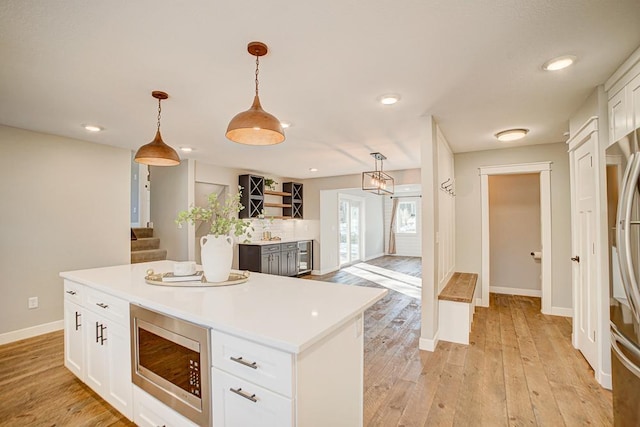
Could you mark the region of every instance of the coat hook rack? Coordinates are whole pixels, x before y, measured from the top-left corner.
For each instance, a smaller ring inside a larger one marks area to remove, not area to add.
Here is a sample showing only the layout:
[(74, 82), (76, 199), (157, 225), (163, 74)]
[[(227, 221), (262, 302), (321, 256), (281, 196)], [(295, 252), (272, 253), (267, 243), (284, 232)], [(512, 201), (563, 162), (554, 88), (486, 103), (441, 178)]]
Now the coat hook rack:
[(455, 193), (453, 189), (454, 183), (452, 179), (448, 178), (447, 180), (442, 182), (440, 185), (441, 190), (454, 197), (455, 197)]

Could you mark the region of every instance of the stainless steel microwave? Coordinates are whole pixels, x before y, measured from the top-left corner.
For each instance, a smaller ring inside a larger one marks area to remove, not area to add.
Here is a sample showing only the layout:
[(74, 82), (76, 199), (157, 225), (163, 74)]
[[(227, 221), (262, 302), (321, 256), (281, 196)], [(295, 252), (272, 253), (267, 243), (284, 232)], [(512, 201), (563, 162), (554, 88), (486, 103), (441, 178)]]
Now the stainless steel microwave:
[(211, 426), (211, 391), (210, 374), (211, 370), (210, 347), (210, 332), (207, 328), (136, 305), (130, 304), (132, 376), (133, 383), (165, 404), (199, 425)]

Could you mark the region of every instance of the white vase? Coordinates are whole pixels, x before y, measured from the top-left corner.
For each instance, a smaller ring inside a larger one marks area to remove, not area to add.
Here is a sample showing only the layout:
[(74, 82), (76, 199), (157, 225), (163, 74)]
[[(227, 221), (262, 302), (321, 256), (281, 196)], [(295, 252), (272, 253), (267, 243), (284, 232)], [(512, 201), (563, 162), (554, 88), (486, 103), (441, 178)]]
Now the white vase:
[(201, 237), (200, 241), (201, 251), (201, 261), (205, 277), (208, 282), (223, 282), (228, 280), (231, 270), (233, 255), (233, 242), (230, 236), (220, 236), (216, 237), (211, 234)]

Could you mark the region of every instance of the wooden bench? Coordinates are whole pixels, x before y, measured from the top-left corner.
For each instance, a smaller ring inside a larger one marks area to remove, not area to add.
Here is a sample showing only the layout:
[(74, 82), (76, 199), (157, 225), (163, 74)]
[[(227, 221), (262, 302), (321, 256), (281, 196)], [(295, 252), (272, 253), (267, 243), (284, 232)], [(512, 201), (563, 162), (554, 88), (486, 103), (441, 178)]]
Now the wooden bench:
[(438, 296), (439, 302), (439, 330), (438, 337), (440, 340), (464, 344), (469, 344), (469, 335), (475, 307), (475, 298), (474, 296), (478, 275), (474, 273), (465, 273), (455, 272), (445, 287)]

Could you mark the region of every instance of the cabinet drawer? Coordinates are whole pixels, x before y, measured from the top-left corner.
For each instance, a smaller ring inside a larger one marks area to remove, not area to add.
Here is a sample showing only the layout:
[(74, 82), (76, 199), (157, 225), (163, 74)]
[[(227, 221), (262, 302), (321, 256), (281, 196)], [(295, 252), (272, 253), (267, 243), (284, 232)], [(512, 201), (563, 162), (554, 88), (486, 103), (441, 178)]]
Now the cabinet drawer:
[(71, 301), (77, 304), (82, 304), (82, 297), (85, 290), (85, 286), (65, 279), (64, 282), (64, 296), (65, 300)]
[(179, 414), (139, 388), (134, 386), (134, 415), (133, 419), (136, 424), (141, 427), (156, 427), (160, 426), (171, 427), (198, 427), (192, 421)]
[(242, 379), (213, 368), (212, 376), (214, 408), (213, 421), (214, 426), (239, 427), (253, 426), (270, 427), (291, 427), (293, 423), (294, 411), (292, 399), (284, 397)]
[(282, 243), (281, 246), (281, 250), (294, 250), (298, 249), (298, 242), (289, 242), (287, 243)]
[(268, 253), (279, 252), (280, 250), (280, 244), (274, 244), (272, 245), (265, 245), (261, 247), (261, 253), (263, 254)]
[(293, 377), (292, 354), (284, 352), (214, 330), (212, 334), (212, 362), (213, 366), (253, 383), (289, 397), (293, 396)]
[(127, 301), (118, 298), (93, 289), (87, 288), (85, 293), (86, 295), (84, 306), (106, 318), (107, 318), (127, 327), (129, 324), (129, 305)]

